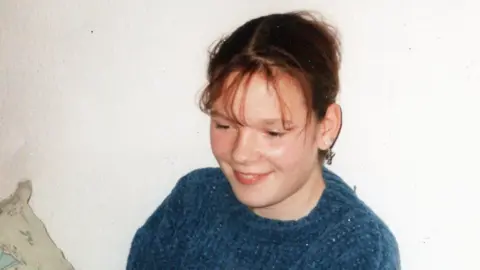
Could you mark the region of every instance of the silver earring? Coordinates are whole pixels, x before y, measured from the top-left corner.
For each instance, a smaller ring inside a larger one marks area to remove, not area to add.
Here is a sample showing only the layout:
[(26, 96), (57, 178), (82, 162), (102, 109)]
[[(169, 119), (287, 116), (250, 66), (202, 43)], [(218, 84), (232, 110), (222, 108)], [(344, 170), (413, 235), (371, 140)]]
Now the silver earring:
[(331, 165), (334, 157), (335, 155), (335, 154), (330, 147), (327, 151), (326, 156), (325, 154), (326, 163), (329, 165)]

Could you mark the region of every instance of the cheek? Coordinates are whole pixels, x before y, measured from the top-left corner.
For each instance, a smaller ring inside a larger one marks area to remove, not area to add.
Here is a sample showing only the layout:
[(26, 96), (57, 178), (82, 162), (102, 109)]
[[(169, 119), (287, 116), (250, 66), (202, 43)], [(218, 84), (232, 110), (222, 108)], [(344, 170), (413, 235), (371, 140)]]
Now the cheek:
[(314, 151), (316, 154), (316, 148), (313, 142), (303, 136), (296, 136), (298, 137), (290, 138), (282, 142), (264, 149), (263, 154), (270, 162), (275, 163), (278, 167), (282, 167), (286, 169), (295, 169), (302, 166), (302, 165), (307, 164), (306, 160), (311, 156), (315, 156)]
[(263, 154), (268, 160), (273, 163), (280, 167), (292, 167), (296, 165), (300, 156), (300, 150), (296, 149), (296, 147), (291, 147), (294, 145), (286, 144), (277, 145), (273, 147), (269, 147), (268, 149), (264, 149)]
[(210, 134), (210, 140), (212, 151), (215, 156), (222, 156), (229, 155), (232, 149), (234, 138), (225, 132), (212, 128)]

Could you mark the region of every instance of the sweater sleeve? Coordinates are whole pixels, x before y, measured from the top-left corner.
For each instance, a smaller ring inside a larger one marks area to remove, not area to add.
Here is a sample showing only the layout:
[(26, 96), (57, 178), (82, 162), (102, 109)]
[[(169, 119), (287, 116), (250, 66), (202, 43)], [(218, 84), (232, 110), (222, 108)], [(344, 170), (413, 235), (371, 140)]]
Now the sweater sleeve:
[(188, 174), (179, 181), (171, 192), (154, 212), (136, 232), (131, 243), (130, 250), (127, 261), (127, 270), (140, 270), (165, 269), (178, 243), (178, 237), (176, 237), (177, 228), (181, 226), (182, 218), (186, 216), (186, 210), (185, 203), (186, 189)]

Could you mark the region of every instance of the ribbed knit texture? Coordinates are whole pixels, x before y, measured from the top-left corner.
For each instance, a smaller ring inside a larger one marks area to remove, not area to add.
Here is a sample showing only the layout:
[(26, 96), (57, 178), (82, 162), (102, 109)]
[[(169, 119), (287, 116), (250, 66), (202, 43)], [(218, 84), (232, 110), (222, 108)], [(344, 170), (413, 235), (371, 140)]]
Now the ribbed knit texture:
[(400, 269), (399, 252), (395, 238), (387, 227), (356, 195), (340, 178), (327, 169), (322, 170), (327, 187), (317, 205), (309, 215), (297, 221), (274, 221), (257, 216), (236, 199), (223, 173), (217, 168), (204, 168), (193, 171), (182, 178), (170, 194), (137, 232), (134, 237), (127, 263), (127, 270), (188, 269), (224, 270), (293, 269), (395, 270)]

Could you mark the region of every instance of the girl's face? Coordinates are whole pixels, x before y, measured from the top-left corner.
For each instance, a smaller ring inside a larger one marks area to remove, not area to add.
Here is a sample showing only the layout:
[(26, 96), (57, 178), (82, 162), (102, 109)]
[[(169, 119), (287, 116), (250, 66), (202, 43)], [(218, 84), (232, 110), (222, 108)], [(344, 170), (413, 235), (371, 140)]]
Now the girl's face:
[[(324, 188), (324, 184), (317, 153), (319, 148), (326, 149), (322, 125), (313, 118), (307, 120), (307, 110), (302, 92), (294, 81), (286, 76), (279, 78), (276, 88), (277, 92), (269, 87), (262, 75), (254, 75), (248, 84), (240, 84), (235, 99), (232, 104), (232, 111), (238, 118), (244, 120), (241, 126), (227, 116), (221, 98), (213, 105), (211, 116), (211, 143), (212, 151), (221, 168), (229, 182), (238, 200), (249, 207), (258, 214), (267, 218), (282, 219), (295, 219), (296, 214), (302, 216), (307, 214), (318, 200)], [(303, 206), (313, 204), (307, 211)], [(278, 102), (280, 97), (284, 103)], [(284, 113), (282, 121), (282, 105)]]

